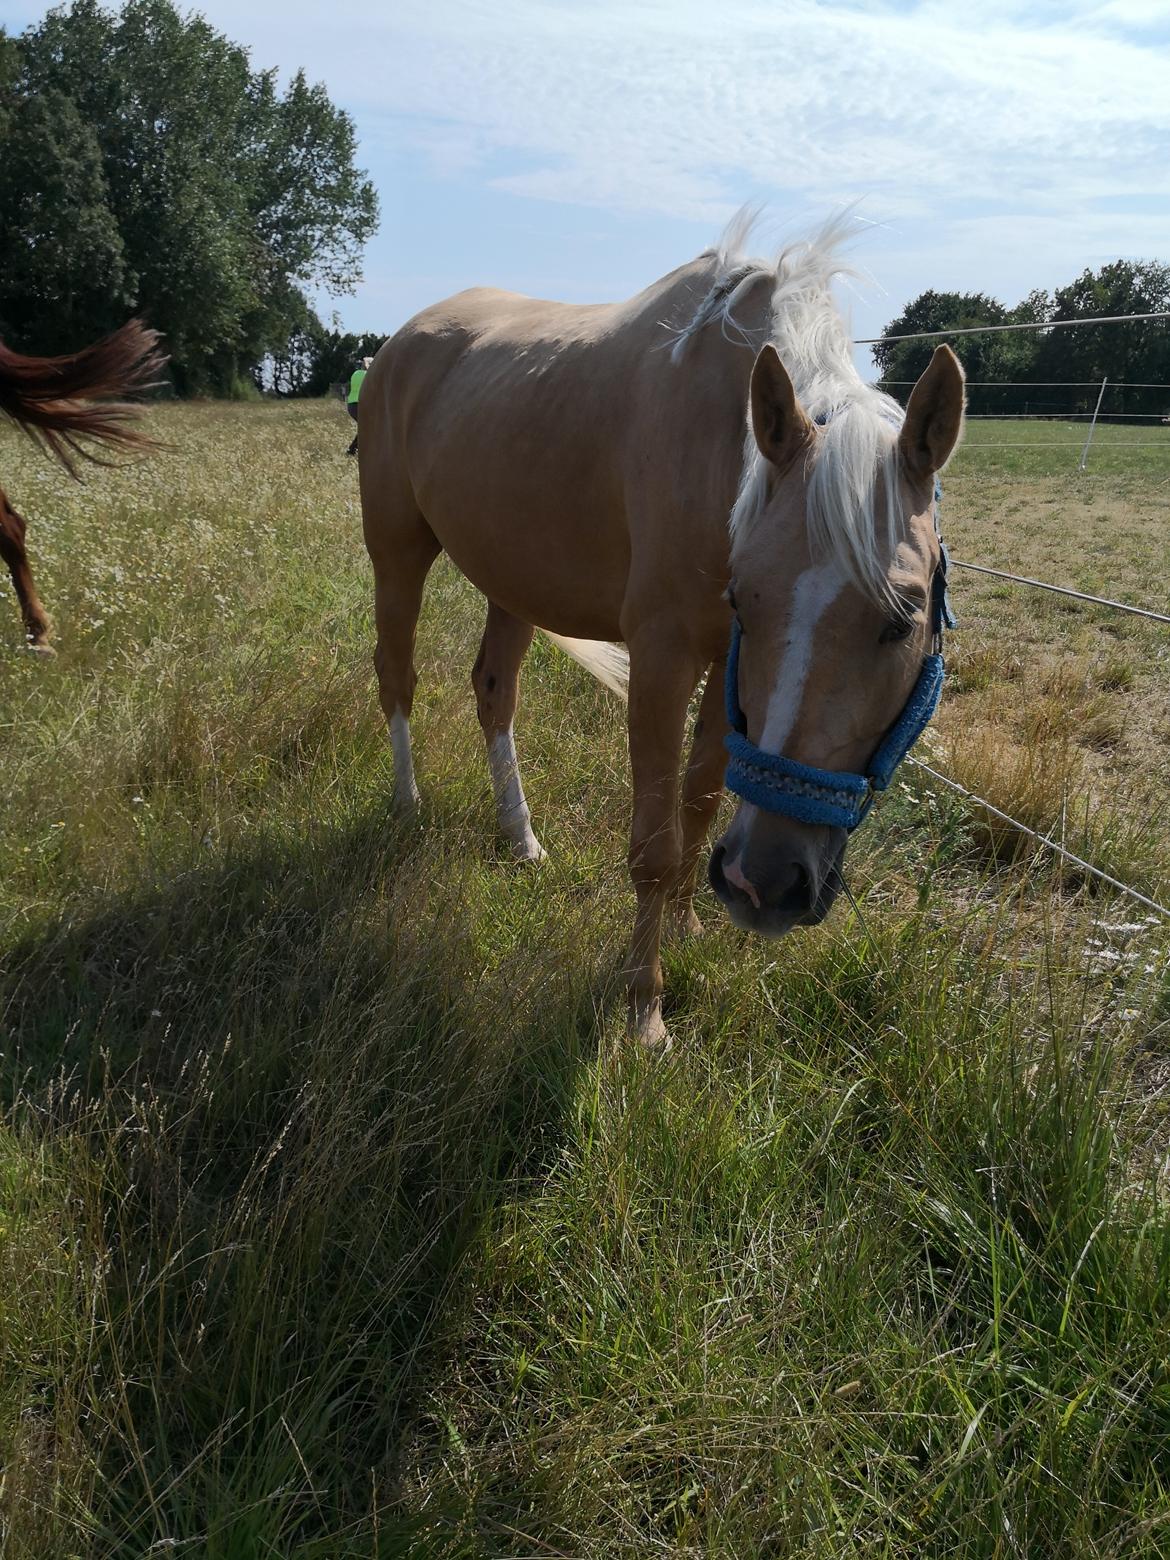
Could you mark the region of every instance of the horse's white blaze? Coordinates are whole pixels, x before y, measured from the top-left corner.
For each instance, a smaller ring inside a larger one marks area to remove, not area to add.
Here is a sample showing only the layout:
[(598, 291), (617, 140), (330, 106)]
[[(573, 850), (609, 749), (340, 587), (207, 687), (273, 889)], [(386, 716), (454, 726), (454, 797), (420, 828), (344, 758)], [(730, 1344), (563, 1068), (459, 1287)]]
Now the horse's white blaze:
[(759, 895), (755, 886), (745, 877), (740, 864), (741, 857), (738, 855), (733, 859), (726, 861), (724, 867), (724, 874), (727, 880), (746, 893), (757, 910), (761, 908)]
[(489, 744), (488, 755), (500, 829), (512, 841), (516, 857), (525, 860), (539, 860), (545, 854), (532, 830), (530, 813), (521, 783), (512, 727), (497, 733)]
[(399, 805), (411, 807), (417, 805), (420, 799), (414, 773), (409, 720), (401, 710), (396, 709), (389, 726), (395, 773), (395, 795)]
[(812, 664), (816, 628), (825, 612), (837, 598), (846, 581), (840, 569), (832, 561), (809, 567), (796, 581), (786, 644), (776, 672), (776, 680), (770, 697), (759, 745), (766, 752), (782, 755), (801, 708), (806, 681)]

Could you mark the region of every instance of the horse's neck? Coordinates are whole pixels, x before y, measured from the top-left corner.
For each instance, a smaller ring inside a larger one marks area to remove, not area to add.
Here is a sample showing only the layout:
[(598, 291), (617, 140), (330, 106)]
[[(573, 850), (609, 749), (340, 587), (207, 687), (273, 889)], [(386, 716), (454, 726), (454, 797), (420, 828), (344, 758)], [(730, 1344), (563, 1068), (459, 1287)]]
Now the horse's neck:
[(762, 271), (747, 279), (732, 308), (726, 312), (721, 298), (693, 336), (688, 330), (709, 298), (726, 269), (714, 254), (706, 254), (676, 269), (618, 308), (632, 320), (640, 320), (669, 358), (680, 337), (686, 336), (682, 351), (675, 356), (680, 365), (693, 355), (724, 347), (737, 347), (740, 356), (747, 351), (749, 368), (756, 352), (768, 337), (773, 276)]
[(673, 485), (684, 503), (693, 495), (696, 506), (711, 516), (721, 544), (743, 472), (751, 372), (757, 353), (769, 336), (771, 285), (765, 274), (745, 289), (729, 316), (712, 316), (685, 344), (675, 361), (671, 348), (709, 292), (720, 270), (714, 255), (694, 262), (674, 277), (667, 292), (648, 302), (645, 318), (656, 322), (647, 363), (651, 364), (655, 424), (669, 445), (666, 458), (675, 474)]

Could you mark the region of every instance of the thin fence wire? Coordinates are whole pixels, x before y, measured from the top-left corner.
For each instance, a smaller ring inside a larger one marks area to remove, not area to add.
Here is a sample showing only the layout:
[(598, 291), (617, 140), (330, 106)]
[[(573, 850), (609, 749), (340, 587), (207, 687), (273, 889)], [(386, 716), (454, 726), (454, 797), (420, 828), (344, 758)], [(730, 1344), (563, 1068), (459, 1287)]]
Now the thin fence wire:
[(1101, 597), (989, 567), (951, 558), (948, 562), (949, 566), (968, 570), (1055, 593), (1075, 599), (1160, 622), (1170, 624), (1170, 615)]
[(1170, 319), (1170, 310), (1126, 315), (1090, 317), (1077, 319), (1024, 322), (951, 328), (939, 330), (887, 335), (877, 338), (858, 338), (854, 345), (875, 345), (893, 341), (916, 340), (1028, 330), (1046, 330), (1082, 326)]
[[(1101, 380), (1087, 381), (976, 381), (968, 379), (966, 383), (968, 387), (991, 388), (1098, 388)], [(1113, 389), (1154, 389), (1170, 391), (1170, 384), (1111, 381), (1109, 386)], [(891, 381), (883, 378), (873, 384), (881, 383), (898, 387), (912, 387), (918, 381)], [(879, 338), (880, 340), (909, 338)]]
[[(1077, 419), (1087, 419), (1093, 416), (1093, 412), (1060, 409), (1052, 411), (1017, 413), (1004, 412), (976, 413), (966, 412), (965, 421), (982, 420), (1043, 420), (1051, 422), (1070, 421)], [(1123, 419), (1126, 423), (1141, 420), (1166, 421), (1166, 414), (1160, 412), (1146, 413), (1123, 412), (1099, 412), (1097, 419), (1100, 424), (1108, 424), (1109, 419)]]
[(1170, 919), (1170, 909), (1078, 856), (1050, 836), (1043, 835), (946, 775), (920, 760), (910, 757), (908, 762), (938, 782), (961, 795), (1078, 868), (1154, 911), (1164, 918)]
[[(964, 444), (959, 453), (965, 454), (985, 449), (1021, 449), (1025, 450), (1057, 448), (1075, 450), (1082, 448), (1079, 441), (1012, 441), (1006, 442), (977, 440)], [(1170, 451), (1170, 439), (1164, 442), (1152, 441), (1103, 441), (1095, 448), (1117, 450), (1123, 453), (1137, 449), (1156, 449), (1165, 452)]]

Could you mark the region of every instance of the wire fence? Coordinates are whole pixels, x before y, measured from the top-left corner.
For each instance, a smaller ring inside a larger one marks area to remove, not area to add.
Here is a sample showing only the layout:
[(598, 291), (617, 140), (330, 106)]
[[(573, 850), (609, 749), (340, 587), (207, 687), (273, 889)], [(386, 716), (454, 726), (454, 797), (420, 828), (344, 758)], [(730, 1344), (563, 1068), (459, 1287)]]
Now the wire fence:
[[(1004, 380), (980, 381), (968, 379), (966, 383), (968, 388), (1060, 388), (1098, 389), (1101, 380), (1083, 381), (1008, 381)], [(1170, 391), (1170, 383), (1146, 383), (1113, 380), (1109, 382), (1117, 389), (1149, 389)], [(880, 382), (887, 385), (911, 389), (917, 381), (884, 379)]]
[[(1170, 382), (1111, 379), (1107, 377), (1095, 381), (1005, 380), (970, 379), (967, 383), (968, 418), (974, 425), (986, 421), (1077, 423), (1088, 425), (1088, 434), (1079, 457), (1080, 470), (1086, 469), (1089, 451), (1099, 427), (1137, 425), (1151, 436), (1146, 447), (1170, 449)], [(1142, 313), (1092, 316), (1079, 319), (1021, 321), (951, 327), (939, 330), (911, 331), (865, 339), (858, 345), (868, 345), (990, 336), (1010, 331), (1040, 333), (1084, 327), (1139, 325), (1142, 341), (1150, 342), (1148, 331), (1166, 327), (1170, 311), (1150, 311)], [(881, 378), (878, 387), (902, 400), (911, 381)], [(1008, 448), (972, 440), (967, 447), (967, 454), (980, 449)], [(1160, 436), (1163, 423), (1169, 429), (1164, 444)]]
[(1170, 625), (1170, 615), (1064, 587), (992, 568), (948, 557), (948, 567), (962, 568), (1015, 583), (1052, 592), (1082, 601)]
[(1060, 842), (1033, 829), (930, 765), (912, 757), (907, 761), (924, 773), (1026, 836), (1035, 840), (1038, 844), (1097, 880), (1101, 881), (1169, 920), (1170, 909), (1121, 880), (1116, 878), (1070, 851)]
[(1057, 320), (1016, 322), (949, 328), (937, 330), (886, 335), (878, 338), (858, 338), (855, 345), (876, 345), (894, 341), (920, 340), (1032, 330), (1044, 331), (1082, 326), (1125, 323), (1160, 320), (1170, 320), (1170, 311), (1153, 311), (1153, 312)]
[[(1009, 422), (1015, 425), (1048, 424), (1055, 431), (1062, 424), (1072, 432), (1074, 424), (1085, 430), (1085, 438), (1044, 440), (1031, 437), (1000, 441), (974, 436), (963, 447), (964, 456), (976, 455), (982, 450), (1060, 448), (1079, 451), (1079, 468), (1086, 470), (1090, 449), (1119, 451), (1146, 450), (1170, 453), (1170, 410), (1144, 411), (1111, 408), (1106, 405), (1106, 394), (1120, 388), (1106, 379), (1094, 386), (1097, 392), (1093, 407), (1056, 407), (1046, 402), (1037, 410), (1034, 402), (1024, 401), (1022, 411), (1003, 406), (989, 411), (967, 411), (966, 420), (977, 427), (985, 422)], [(1168, 386), (1163, 408), (1170, 407), (1170, 388)]]
[[(1034, 829), (954, 779), (921, 760), (911, 757), (907, 760), (921, 771), (991, 815), (1090, 876), (1170, 920), (1170, 908), (1072, 852), (1061, 842)], [(1170, 615), (1101, 597), (956, 559), (949, 559), (950, 566), (969, 570), (1024, 586), (1053, 592), (1104, 608), (1134, 615), (1170, 626)]]
[[(968, 390), (1059, 390), (1097, 393), (1095, 408), (1080, 409), (1039, 402), (1034, 412), (1027, 401), (1023, 412), (967, 413), (972, 420), (1050, 421), (1089, 421), (1089, 439), (1042, 441), (972, 441), (964, 447), (966, 454), (993, 449), (1080, 449), (1083, 471), (1097, 424), (1170, 422), (1170, 383), (1102, 380), (1098, 381), (968, 381)], [(1080, 871), (1170, 921), (1170, 908), (1068, 849), (1062, 841), (1038, 831), (925, 761), (912, 757), (908, 761), (922, 773)], [(950, 565), (1025, 588), (1046, 591), (1110, 611), (1132, 615), (1159, 624), (1170, 625), (1170, 614), (1118, 601), (952, 557)], [(1170, 320), (1170, 311), (1061, 321), (1025, 322), (910, 333), (860, 340), (857, 345), (875, 345), (890, 341), (932, 339), (1019, 330), (1045, 330), (1085, 325), (1101, 325)], [(1107, 391), (1121, 395), (1126, 391), (1159, 392), (1167, 394), (1167, 412), (1101, 412)], [(1097, 450), (1170, 450), (1170, 427), (1166, 439), (1102, 439)], [(914, 381), (880, 380), (886, 390), (912, 388)]]
[[(962, 453), (966, 455), (986, 449), (1063, 449), (1078, 450), (1082, 449), (1081, 441), (1067, 440), (1051, 441), (1018, 440), (1014, 441), (993, 441), (981, 440), (968, 442), (962, 446)], [(1170, 448), (1170, 438), (1164, 444), (1159, 441), (1109, 442), (1098, 443), (1097, 450), (1112, 449), (1123, 451), (1138, 449), (1155, 449), (1160, 451)]]
[[(1006, 412), (966, 413), (967, 420), (1034, 420), (1057, 421), (1091, 418), (1093, 414), (1089, 411), (1063, 410), (1016, 413)], [(1167, 422), (1167, 415), (1162, 413), (1118, 412), (1098, 413), (1098, 419), (1103, 422), (1109, 419), (1123, 419), (1127, 422), (1151, 420), (1158, 422)]]

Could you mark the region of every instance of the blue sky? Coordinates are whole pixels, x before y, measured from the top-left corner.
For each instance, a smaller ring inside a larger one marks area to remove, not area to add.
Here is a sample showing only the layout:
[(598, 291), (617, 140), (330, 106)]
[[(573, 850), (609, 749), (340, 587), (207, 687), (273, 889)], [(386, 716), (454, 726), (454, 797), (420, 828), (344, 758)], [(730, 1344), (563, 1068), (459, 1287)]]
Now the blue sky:
[[(776, 240), (809, 227), (839, 203), (859, 198), (870, 226), (860, 233), (854, 257), (870, 278), (846, 298), (857, 336), (873, 335), (924, 287), (983, 289), (1012, 304), (1036, 286), (1052, 287), (1119, 255), (1170, 261), (1170, 4), (1162, 0), (1079, 0), (967, 5), (928, 0), (400, 0), (323, 5), (301, 0), (210, 0), (199, 8), (214, 25), (251, 49), (255, 66), (305, 67), (356, 119), (361, 156), (382, 198), (382, 229), (367, 251), (365, 280), (355, 296), (325, 302), (350, 328), (392, 331), (418, 308), (464, 286), (485, 283), (581, 302), (626, 296), (706, 246), (740, 202), (764, 201)], [(45, 7), (0, 0), (0, 24), (15, 32), (43, 15)]]

